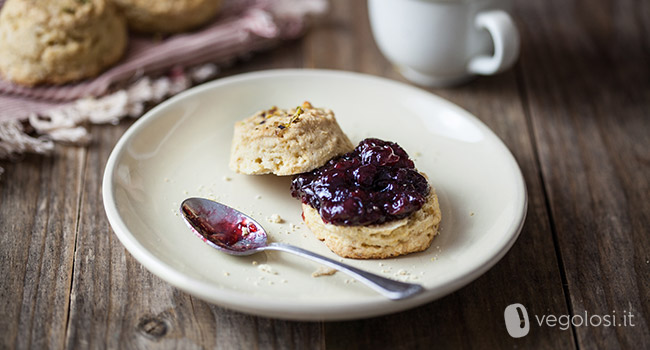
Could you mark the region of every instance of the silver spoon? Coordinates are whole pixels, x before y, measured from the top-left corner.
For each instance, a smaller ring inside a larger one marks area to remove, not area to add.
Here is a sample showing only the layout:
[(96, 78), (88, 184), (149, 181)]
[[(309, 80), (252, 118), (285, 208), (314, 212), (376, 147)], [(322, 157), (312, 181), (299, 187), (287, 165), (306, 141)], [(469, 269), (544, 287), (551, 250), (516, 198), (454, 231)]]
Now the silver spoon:
[(263, 227), (250, 217), (226, 205), (203, 198), (190, 198), (183, 201), (180, 209), (185, 221), (196, 234), (205, 242), (212, 247), (229, 254), (241, 256), (249, 255), (266, 250), (276, 250), (288, 252), (310, 259), (345, 273), (365, 284), (385, 296), (393, 300), (398, 300), (408, 298), (425, 290), (421, 285), (401, 282), (385, 278), (356, 268), (314, 253), (295, 246), (279, 243), (273, 243), (267, 244), (267, 235)]

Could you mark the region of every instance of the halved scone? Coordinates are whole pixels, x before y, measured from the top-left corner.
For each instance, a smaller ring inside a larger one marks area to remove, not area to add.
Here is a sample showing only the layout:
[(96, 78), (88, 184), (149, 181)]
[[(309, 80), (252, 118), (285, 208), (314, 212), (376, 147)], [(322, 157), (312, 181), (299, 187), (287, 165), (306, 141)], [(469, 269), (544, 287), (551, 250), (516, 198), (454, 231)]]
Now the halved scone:
[(426, 250), (438, 232), (441, 216), (437, 196), (432, 188), (426, 202), (420, 209), (406, 218), (377, 225), (361, 226), (342, 226), (325, 223), (316, 209), (307, 204), (302, 204), (303, 214), (305, 222), (314, 235), (326, 244), (330, 250), (342, 257), (360, 259), (373, 259), (388, 258)]
[(303, 217), (310, 230), (334, 252), (343, 257), (364, 259), (393, 257), (427, 249), (438, 232), (441, 214), (435, 190), (429, 184), (426, 175), (418, 171), (406, 152), (396, 143), (370, 138), (363, 141), (352, 151), (329, 161), (323, 166), (308, 173), (297, 175), (292, 180), (292, 195), (302, 201)]
[(236, 172), (250, 175), (255, 174), (293, 175), (310, 171), (322, 165), (332, 158), (350, 151), (354, 146), (340, 128), (332, 111), (324, 108), (315, 108), (308, 102), (304, 102), (301, 106), (290, 109), (280, 109), (276, 107), (258, 112), (242, 121), (235, 123), (229, 167)]

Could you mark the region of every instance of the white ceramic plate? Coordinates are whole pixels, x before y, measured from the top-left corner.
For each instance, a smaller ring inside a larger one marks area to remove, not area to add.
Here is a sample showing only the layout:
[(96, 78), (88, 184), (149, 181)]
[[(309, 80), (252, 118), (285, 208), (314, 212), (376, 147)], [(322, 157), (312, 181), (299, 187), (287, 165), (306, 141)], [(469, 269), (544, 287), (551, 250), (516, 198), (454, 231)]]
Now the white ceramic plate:
[[(228, 308), (263, 316), (303, 320), (326, 320), (359, 318), (395, 312), (423, 304), (456, 290), (475, 279), (495, 264), (515, 242), (524, 221), (527, 202), (525, 186), (520, 170), (509, 150), (482, 122), (459, 107), (425, 91), (386, 79), (346, 72), (315, 70), (275, 70), (240, 75), (222, 79), (194, 88), (171, 99), (154, 108), (131, 127), (117, 144), (108, 161), (103, 184), (103, 197), (108, 218), (115, 232), (128, 251), (149, 270), (169, 283), (202, 299)], [(233, 126), (236, 121), (273, 105), (286, 108), (301, 104), (304, 100), (333, 109), (342, 128), (354, 143), (371, 136), (397, 142), (414, 158), (417, 167), (427, 173), (439, 196), (442, 213), (441, 233), (427, 251), (397, 258), (381, 260), (340, 259), (354, 266), (389, 277), (422, 284), (427, 291), (409, 300), (390, 301), (342, 273), (315, 278), (311, 276), (320, 265), (286, 253), (267, 252), (248, 257), (228, 256), (206, 245), (185, 226), (179, 213), (180, 201), (191, 196), (212, 198), (250, 214), (267, 228), (270, 240), (290, 243), (340, 260), (313, 236), (301, 221), (300, 202), (289, 195), (290, 177), (238, 175), (227, 167)], [(278, 213), (286, 223), (269, 223), (266, 218)]]

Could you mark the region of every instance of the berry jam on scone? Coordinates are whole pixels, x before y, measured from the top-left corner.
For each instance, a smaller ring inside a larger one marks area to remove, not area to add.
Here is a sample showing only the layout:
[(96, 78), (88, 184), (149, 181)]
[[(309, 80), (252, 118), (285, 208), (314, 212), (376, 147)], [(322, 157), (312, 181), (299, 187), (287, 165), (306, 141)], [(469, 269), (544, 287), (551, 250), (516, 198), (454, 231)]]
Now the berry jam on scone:
[(402, 148), (396, 143), (370, 138), (361, 142), (353, 151), (331, 160), (321, 167), (307, 173), (294, 176), (291, 187), (292, 195), (302, 201), (304, 218), (311, 231), (333, 251), (343, 257), (368, 259), (373, 258), (386, 258), (426, 250), (437, 233), (441, 217), (436, 194), (424, 175), (416, 170), (413, 162)]

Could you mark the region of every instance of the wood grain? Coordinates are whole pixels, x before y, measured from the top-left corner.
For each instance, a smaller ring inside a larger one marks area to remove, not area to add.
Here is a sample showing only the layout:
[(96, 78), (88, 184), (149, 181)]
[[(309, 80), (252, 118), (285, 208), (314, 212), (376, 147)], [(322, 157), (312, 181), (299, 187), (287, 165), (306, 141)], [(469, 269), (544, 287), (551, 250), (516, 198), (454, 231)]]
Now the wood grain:
[(82, 180), (81, 173), (85, 150), (71, 147), (58, 147), (52, 157), (29, 156), (17, 164), (2, 164), (6, 169), (0, 188), (0, 269), (3, 281), (0, 285), (0, 328), (2, 332), (0, 339), (0, 348), (62, 348), (64, 341), (65, 325), (68, 314), (69, 290), (70, 286), (80, 189)]
[[(530, 204), (526, 225), (517, 243), (506, 257), (483, 277), (450, 296), (410, 311), (373, 319), (326, 324), (326, 343), (333, 348), (353, 348), (428, 349), (433, 345), (445, 348), (470, 348), (479, 344), (486, 348), (502, 348), (519, 346), (552, 349), (574, 347), (574, 341), (571, 333), (549, 328), (534, 329), (526, 338), (514, 339), (508, 336), (503, 321), (503, 311), (507, 305), (517, 302), (524, 304), (530, 312), (541, 313), (551, 311), (557, 314), (568, 313), (547, 213), (544, 194), (526, 117), (515, 74), (512, 72), (501, 76), (478, 79), (470, 85), (453, 89), (437, 89), (432, 91), (466, 108), (487, 123), (505, 142), (513, 152), (522, 169), (527, 184)], [(349, 28), (345, 35), (332, 37), (330, 45), (338, 49), (313, 47), (314, 52), (307, 52), (308, 62), (313, 62), (314, 67), (326, 66), (333, 58), (326, 53), (353, 51), (357, 45), (362, 45), (364, 52), (373, 53), (374, 59), (356, 60), (357, 65), (348, 67), (369, 73), (382, 73), (395, 79), (404, 81), (381, 56), (373, 41), (369, 39), (367, 16), (359, 16), (359, 10), (347, 9), (333, 13), (332, 24), (326, 24), (315, 32), (326, 31), (337, 23), (361, 22)], [(544, 281), (543, 289), (537, 284), (524, 282), (525, 280)]]
[[(92, 126), (93, 142), (85, 147), (59, 146), (52, 157), (28, 156), (19, 163), (0, 162), (6, 170), (0, 185), (0, 348), (255, 349), (386, 349), (475, 348), (650, 348), (650, 240), (647, 229), (650, 225), (650, 25), (650, 3), (642, 0), (554, 0), (539, 2), (516, 0), (514, 12), (522, 40), (522, 53), (516, 68), (502, 75), (479, 78), (464, 87), (429, 90), (465, 108), (486, 123), (511, 149), (525, 176), (529, 199), (528, 217), (520, 237), (509, 253), (490, 271), (457, 292), (423, 306), (391, 315), (347, 322), (293, 322), (251, 316), (208, 304), (176, 289), (151, 274), (126, 252), (108, 225), (101, 200), (101, 184), (105, 163), (113, 146), (132, 121), (125, 121), (117, 126)], [(253, 56), (223, 70), (222, 76), (273, 68), (323, 68), (356, 71), (404, 81), (380, 53), (371, 37), (365, 1), (332, 0), (330, 13), (302, 39), (288, 42), (276, 49)], [(503, 308), (512, 303), (524, 303), (531, 318), (538, 315), (633, 313), (635, 327), (573, 327), (569, 330), (532, 324), (530, 334), (517, 340), (508, 336), (503, 321)]]
[(570, 311), (575, 315), (633, 312), (636, 327), (574, 327), (579, 346), (586, 348), (650, 348), (649, 308), (650, 284), (650, 245), (648, 230), (650, 207), (648, 203), (650, 172), (650, 131), (648, 127), (650, 92), (649, 29), (646, 25), (650, 14), (648, 3), (641, 1), (617, 1), (583, 2), (550, 1), (543, 3), (519, 2), (518, 12), (522, 18), (522, 38), (526, 44), (522, 53), (522, 77), (540, 160), (570, 298)]

